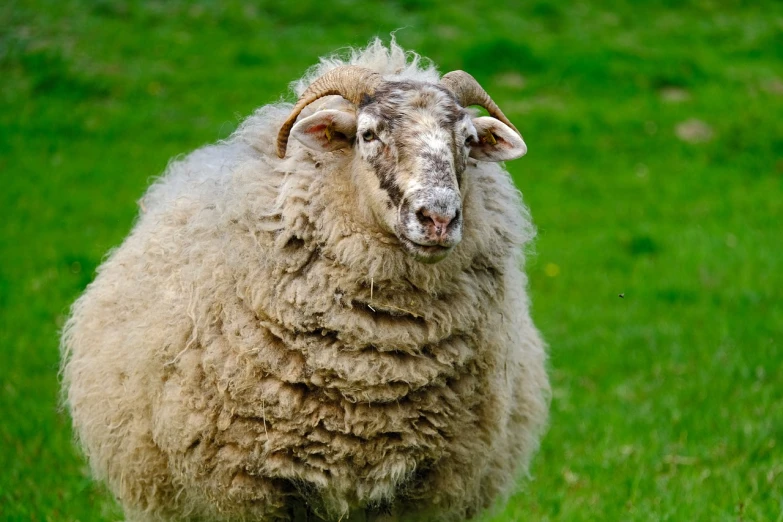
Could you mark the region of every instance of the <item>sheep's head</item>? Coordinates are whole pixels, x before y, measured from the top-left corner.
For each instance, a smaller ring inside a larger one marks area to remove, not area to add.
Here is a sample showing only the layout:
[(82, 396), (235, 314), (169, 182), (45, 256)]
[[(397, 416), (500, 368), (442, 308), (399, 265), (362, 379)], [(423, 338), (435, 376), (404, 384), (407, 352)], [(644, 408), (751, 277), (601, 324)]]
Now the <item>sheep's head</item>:
[[(346, 66), (332, 70), (314, 82), (303, 94), (278, 134), (278, 156), (284, 157), (290, 133), (306, 146), (321, 152), (353, 147), (355, 179), (380, 225), (396, 236), (407, 251), (421, 261), (436, 262), (444, 258), (461, 240), (463, 219), (462, 204), (466, 182), (465, 171), (469, 157), (485, 161), (500, 161), (518, 158), (526, 153), (526, 146), (519, 133), (473, 77), (462, 71), (455, 71), (444, 76), (439, 84), (410, 81), (383, 81), (377, 73), (356, 66)], [(296, 123), (302, 108), (326, 95), (340, 95), (352, 104), (349, 110), (322, 110)], [(481, 105), (491, 114), (487, 117), (473, 117), (465, 108), (471, 105)]]

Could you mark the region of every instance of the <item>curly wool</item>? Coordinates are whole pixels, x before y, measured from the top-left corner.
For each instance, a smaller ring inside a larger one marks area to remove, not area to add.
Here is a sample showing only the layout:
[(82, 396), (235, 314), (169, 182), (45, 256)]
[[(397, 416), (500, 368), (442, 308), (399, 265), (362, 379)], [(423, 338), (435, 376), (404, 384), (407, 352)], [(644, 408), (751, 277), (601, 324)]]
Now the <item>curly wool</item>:
[[(304, 502), (320, 517), (332, 521), (366, 509), (391, 512), (401, 520), (463, 520), (473, 516), (510, 490), (518, 473), (524, 473), (546, 420), (549, 395), (543, 344), (530, 319), (522, 247), (534, 237), (529, 217), (508, 174), (498, 164), (470, 161), (464, 205), (464, 240), (441, 262), (431, 266), (414, 261), (379, 225), (358, 218), (350, 175), (350, 153), (315, 153), (292, 141), (287, 158), (279, 161), (274, 151), (276, 133), (292, 105), (280, 104), (262, 107), (225, 142), (205, 147), (173, 163), (143, 198), (143, 211), (130, 235), (103, 263), (94, 282), (74, 305), (63, 335), (64, 391), (78, 438), (97, 478), (106, 481), (132, 520), (289, 520), (292, 505)], [(437, 71), (392, 42), (388, 48), (376, 41), (363, 51), (354, 51), (346, 62), (370, 67), (388, 77), (437, 82)], [(298, 93), (325, 70), (345, 62), (329, 57), (292, 87)]]

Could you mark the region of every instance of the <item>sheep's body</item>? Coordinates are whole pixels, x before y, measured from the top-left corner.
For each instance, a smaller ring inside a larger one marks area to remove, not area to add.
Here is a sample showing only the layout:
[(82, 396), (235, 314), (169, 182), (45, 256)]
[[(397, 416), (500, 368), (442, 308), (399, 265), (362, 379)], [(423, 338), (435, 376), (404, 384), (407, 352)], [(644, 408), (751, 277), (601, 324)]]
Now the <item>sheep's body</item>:
[[(530, 319), (521, 247), (532, 237), (532, 228), (509, 175), (497, 164), (469, 161), (463, 241), (443, 262), (423, 265), (408, 255), (358, 209), (346, 153), (315, 154), (293, 143), (285, 160), (274, 157), (274, 136), (291, 107), (283, 104), (259, 109), (229, 141), (201, 149), (173, 164), (143, 199), (144, 211), (129, 238), (102, 264), (96, 279), (75, 305), (63, 336), (65, 388), (75, 427), (96, 476), (106, 481), (133, 520), (288, 520), (293, 505), (306, 501), (309, 510), (331, 521), (358, 511), (390, 513), (401, 520), (465, 520), (508, 491), (534, 451), (546, 417), (548, 386), (542, 342)], [(389, 75), (405, 66), (405, 56), (394, 44), (390, 52), (376, 45), (352, 59)], [(433, 82), (437, 75), (413, 62), (401, 74)]]

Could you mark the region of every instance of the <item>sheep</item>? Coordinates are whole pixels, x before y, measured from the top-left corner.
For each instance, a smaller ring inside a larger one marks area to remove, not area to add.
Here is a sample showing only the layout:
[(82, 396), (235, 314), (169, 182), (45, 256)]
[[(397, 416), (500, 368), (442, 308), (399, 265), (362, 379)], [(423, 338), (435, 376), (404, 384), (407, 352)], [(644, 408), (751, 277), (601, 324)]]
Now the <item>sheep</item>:
[[(152, 520), (415, 520), (454, 521), (472, 518), (508, 494), (518, 477), (525, 474), (547, 420), (549, 391), (544, 344), (531, 319), (523, 252), (535, 233), (519, 192), (500, 163), (527, 152), (522, 136), (472, 77), (460, 70), (440, 77), (433, 64), (391, 42), (388, 46), (377, 40), (346, 58), (326, 57), (293, 86), (299, 102), (267, 105), (254, 112), (226, 141), (203, 148), (173, 162), (142, 198), (142, 210), (129, 236), (109, 255), (82, 296), (74, 304), (61, 337), (63, 392), (77, 438), (96, 478), (106, 482), (131, 521)], [(491, 115), (479, 117), (468, 105), (484, 106)]]

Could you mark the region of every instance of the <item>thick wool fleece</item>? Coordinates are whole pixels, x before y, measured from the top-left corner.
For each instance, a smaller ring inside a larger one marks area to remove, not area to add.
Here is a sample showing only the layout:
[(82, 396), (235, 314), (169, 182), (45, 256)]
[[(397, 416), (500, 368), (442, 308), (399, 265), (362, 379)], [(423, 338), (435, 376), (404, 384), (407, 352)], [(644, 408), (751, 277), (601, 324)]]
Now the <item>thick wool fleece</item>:
[[(292, 141), (284, 161), (275, 157), (275, 135), (292, 106), (283, 104), (261, 108), (226, 142), (200, 149), (172, 165), (143, 198), (143, 209), (131, 234), (100, 268), (96, 279), (74, 306), (63, 336), (64, 390), (76, 431), (96, 477), (106, 481), (132, 520), (288, 520), (296, 503), (328, 521), (366, 511), (403, 520), (465, 520), (509, 491), (519, 473), (524, 473), (547, 417), (548, 389), (543, 344), (530, 318), (521, 249), (533, 236), (527, 213), (509, 176), (499, 164), (470, 161), (466, 175), (463, 240), (444, 261), (433, 265), (418, 263), (375, 223), (359, 217), (350, 170), (351, 151), (317, 154)], [(377, 42), (348, 61), (370, 67), (388, 77), (438, 81), (434, 69), (411, 59), (394, 43), (387, 49)], [(309, 80), (340, 63), (331, 58), (312, 71)]]

